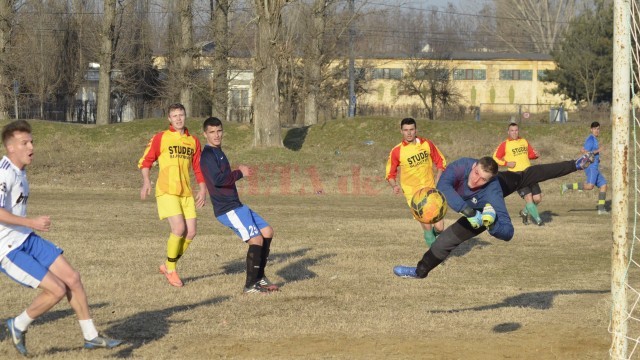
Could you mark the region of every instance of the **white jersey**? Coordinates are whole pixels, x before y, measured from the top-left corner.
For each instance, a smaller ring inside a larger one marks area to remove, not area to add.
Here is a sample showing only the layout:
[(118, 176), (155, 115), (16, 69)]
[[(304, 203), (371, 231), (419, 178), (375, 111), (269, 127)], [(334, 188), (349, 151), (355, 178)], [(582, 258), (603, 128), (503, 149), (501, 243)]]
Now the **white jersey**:
[[(0, 161), (0, 207), (17, 216), (26, 217), (27, 211), (27, 202), (29, 194), (29, 185), (27, 181), (25, 170), (17, 168), (5, 155)], [(33, 230), (27, 227), (0, 223), (0, 259), (4, 258), (10, 251), (22, 244)]]

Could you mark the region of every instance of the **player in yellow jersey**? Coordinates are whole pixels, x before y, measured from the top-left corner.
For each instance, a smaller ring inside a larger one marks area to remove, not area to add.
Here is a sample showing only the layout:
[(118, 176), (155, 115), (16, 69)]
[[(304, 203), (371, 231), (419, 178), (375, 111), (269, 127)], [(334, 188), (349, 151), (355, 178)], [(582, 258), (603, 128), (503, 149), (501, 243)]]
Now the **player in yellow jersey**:
[[(183, 104), (172, 104), (168, 110), (169, 129), (158, 133), (150, 140), (138, 165), (142, 172), (143, 183), (140, 193), (142, 201), (151, 193), (150, 168), (156, 160), (159, 168), (155, 191), (160, 219), (167, 219), (171, 230), (167, 244), (167, 261), (158, 268), (172, 286), (179, 287), (184, 286), (176, 271), (176, 262), (185, 252), (196, 235), (196, 205), (199, 209), (205, 205), (206, 189), (200, 166), (201, 145), (197, 137), (191, 135), (186, 127), (186, 112)], [(200, 189), (194, 199), (191, 189), (191, 182), (188, 168), (192, 168)]]
[[(425, 187), (435, 188), (438, 181), (446, 166), (446, 161), (443, 155), (433, 142), (424, 138), (417, 136), (416, 121), (412, 118), (405, 118), (400, 123), (403, 141), (391, 150), (386, 166), (386, 179), (391, 186), (395, 194), (403, 193), (409, 205), (412, 197), (415, 192)], [(433, 225), (420, 223), (423, 229), (425, 241), (429, 247), (435, 240), (437, 235), (444, 230), (444, 219)], [(400, 168), (400, 182), (396, 179)], [(433, 169), (434, 165), (437, 171), (434, 177)]]
[[(517, 172), (523, 171), (532, 165), (530, 160), (539, 158), (539, 153), (529, 144), (527, 140), (519, 136), (519, 127), (517, 123), (510, 123), (508, 127), (508, 138), (499, 145), (494, 152), (493, 159), (501, 166), (506, 166), (508, 171)], [(523, 220), (523, 224), (528, 225), (528, 217), (531, 216), (537, 226), (542, 226), (543, 222), (538, 212), (537, 205), (541, 203), (542, 197), (541, 188), (537, 182), (529, 186), (522, 187), (517, 189), (518, 194), (525, 200), (525, 207), (519, 214)]]

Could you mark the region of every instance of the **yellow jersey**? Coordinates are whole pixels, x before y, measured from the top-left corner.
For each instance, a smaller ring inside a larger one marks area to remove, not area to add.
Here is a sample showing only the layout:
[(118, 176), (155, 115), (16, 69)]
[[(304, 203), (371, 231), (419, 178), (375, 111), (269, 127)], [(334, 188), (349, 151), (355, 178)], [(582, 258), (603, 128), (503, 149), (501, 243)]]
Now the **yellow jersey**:
[(162, 131), (153, 136), (146, 147), (143, 155), (137, 164), (139, 168), (150, 168), (157, 159), (159, 168), (155, 191), (156, 197), (166, 194), (181, 196), (192, 196), (189, 167), (192, 167), (198, 183), (204, 183), (204, 179), (200, 167), (201, 145), (197, 137), (191, 136), (185, 127), (184, 134), (180, 134), (171, 125), (168, 130)]

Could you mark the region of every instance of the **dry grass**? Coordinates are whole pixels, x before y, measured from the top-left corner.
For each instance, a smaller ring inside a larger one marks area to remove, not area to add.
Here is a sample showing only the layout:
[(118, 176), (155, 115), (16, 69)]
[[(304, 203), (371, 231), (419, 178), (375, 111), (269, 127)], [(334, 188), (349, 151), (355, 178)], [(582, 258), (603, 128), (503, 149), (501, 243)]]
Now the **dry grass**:
[[(49, 359), (124, 357), (152, 359), (277, 358), (396, 359), (600, 359), (607, 356), (609, 337), (607, 327), (609, 318), (610, 218), (595, 216), (596, 193), (588, 192), (559, 196), (559, 179), (542, 184), (546, 196), (541, 208), (547, 227), (522, 226), (516, 215), (523, 202), (514, 195), (508, 199), (517, 234), (509, 244), (484, 235), (466, 243), (425, 280), (404, 280), (392, 276), (393, 265), (416, 263), (424, 251), (419, 227), (411, 218), (402, 198), (390, 195), (388, 189), (376, 181), (389, 148), (399, 141), (396, 120), (374, 119), (364, 126), (356, 119), (337, 130), (338, 123), (310, 129), (301, 150), (255, 150), (240, 145), (233, 139), (249, 139), (250, 129), (228, 125), (229, 158), (258, 166), (266, 162), (296, 166), (315, 165), (324, 182), (325, 195), (311, 195), (308, 176), (292, 177), (290, 195), (283, 195), (278, 186), (258, 186), (252, 195), (250, 186), (243, 187), (243, 200), (272, 224), (276, 232), (268, 275), (283, 287), (281, 292), (267, 296), (243, 296), (245, 245), (214, 220), (209, 206), (199, 211), (199, 235), (178, 268), (187, 285), (181, 289), (170, 288), (156, 271), (163, 258), (168, 225), (157, 219), (154, 201), (141, 202), (138, 197), (139, 175), (134, 165), (148, 138), (161, 124), (124, 124), (106, 128), (69, 128), (77, 144), (71, 147), (60, 124), (35, 123), (37, 131), (49, 125), (46, 133), (36, 133), (37, 160), (30, 169), (32, 188), (30, 215), (51, 214), (55, 227), (45, 236), (65, 248), (65, 255), (82, 273), (96, 323), (106, 334), (127, 340), (127, 344), (115, 350), (81, 351), (81, 334), (69, 305), (61, 303), (29, 330), (28, 346), (34, 357)], [(432, 135), (448, 157), (475, 156), (474, 145), (490, 152), (502, 137), (501, 123), (428, 123)], [(3, 289), (0, 319), (15, 315), (27, 305), (36, 292), (13, 285), (6, 277), (0, 277)], [(555, 135), (556, 126), (541, 127), (530, 139), (575, 150), (586, 135), (583, 126)], [(365, 191), (342, 194), (336, 175), (359, 166), (363, 176), (371, 176), (371, 197)], [(7, 340), (0, 344), (0, 359), (17, 355)], [(581, 173), (563, 180), (582, 181)], [(123, 131), (128, 125), (139, 133)], [(371, 138), (375, 145), (362, 145)], [(51, 151), (57, 145), (62, 153)]]

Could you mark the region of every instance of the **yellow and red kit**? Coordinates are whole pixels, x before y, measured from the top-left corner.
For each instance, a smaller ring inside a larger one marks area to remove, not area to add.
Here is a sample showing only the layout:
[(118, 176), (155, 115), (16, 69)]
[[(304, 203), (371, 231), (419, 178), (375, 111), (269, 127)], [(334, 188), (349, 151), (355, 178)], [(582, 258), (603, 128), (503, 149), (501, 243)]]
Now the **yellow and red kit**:
[(433, 166), (440, 170), (446, 169), (446, 159), (433, 142), (421, 137), (416, 137), (415, 141), (409, 143), (404, 140), (391, 150), (386, 166), (386, 180), (392, 179), (396, 179), (398, 174), (398, 167), (400, 167), (400, 185), (406, 198), (409, 203), (414, 193), (422, 188), (427, 187), (436, 188)]
[(139, 168), (150, 168), (157, 159), (159, 168), (155, 192), (156, 197), (166, 194), (181, 196), (192, 196), (189, 167), (192, 167), (198, 183), (204, 183), (204, 179), (200, 167), (201, 145), (197, 137), (191, 136), (185, 127), (184, 134), (180, 134), (171, 125), (168, 130), (162, 131), (153, 136), (146, 148), (142, 157), (137, 164)]
[(501, 166), (506, 166), (507, 162), (515, 162), (515, 167), (507, 169), (510, 171), (522, 171), (531, 166), (530, 159), (537, 159), (534, 148), (523, 138), (519, 137), (514, 140), (510, 138), (504, 141), (498, 146), (493, 155), (494, 160)]

